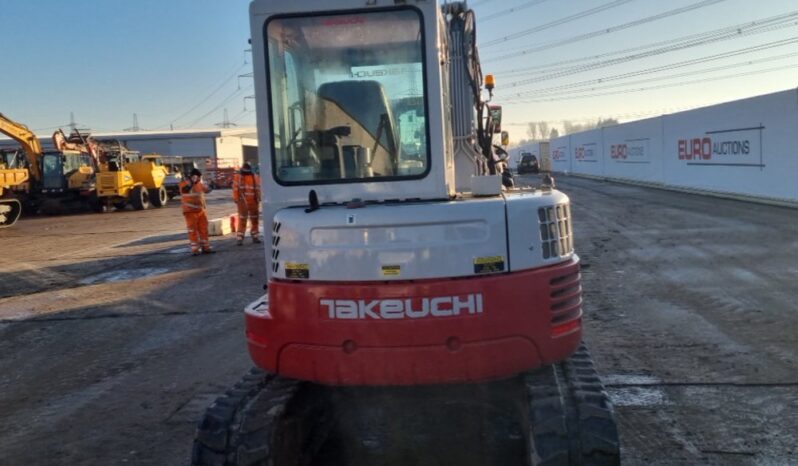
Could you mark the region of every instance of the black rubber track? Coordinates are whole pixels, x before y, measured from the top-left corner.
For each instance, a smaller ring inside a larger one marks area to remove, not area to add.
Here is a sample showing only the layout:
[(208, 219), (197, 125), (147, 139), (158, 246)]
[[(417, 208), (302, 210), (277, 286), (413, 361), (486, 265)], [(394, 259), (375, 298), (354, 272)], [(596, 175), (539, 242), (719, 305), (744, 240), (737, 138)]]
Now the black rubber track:
[(530, 444), (530, 464), (538, 466), (608, 466), (620, 464), (619, 439), (613, 409), (586, 347), (583, 343), (570, 358), (563, 362), (526, 375), (525, 382), (529, 402)]
[(620, 464), (620, 455), (619, 438), (613, 408), (605, 391), (586, 346), (582, 344), (572, 356), (558, 366), (564, 376), (564, 385), (568, 391), (565, 395), (566, 406), (569, 416), (571, 448), (571, 464), (589, 466), (611, 466)]
[(319, 410), (325, 402), (323, 394), (310, 394), (315, 389), (313, 385), (269, 374), (259, 369), (253, 369), (244, 378), (211, 405), (199, 423), (192, 451), (192, 465), (215, 466), (236, 465), (300, 466), (310, 464), (313, 455), (321, 446), (325, 438), (323, 431), (328, 422)]
[[(307, 466), (314, 463), (314, 457), (324, 444), (334, 423), (331, 406), (334, 389), (283, 378), (255, 369), (209, 407), (198, 427), (192, 455), (192, 464), (221, 466), (232, 465)], [(612, 408), (586, 347), (582, 345), (572, 357), (562, 363), (525, 374), (516, 379), (522, 381), (519, 401), (526, 399), (527, 412), (523, 413), (528, 432), (528, 466), (607, 466), (620, 464), (618, 435)]]

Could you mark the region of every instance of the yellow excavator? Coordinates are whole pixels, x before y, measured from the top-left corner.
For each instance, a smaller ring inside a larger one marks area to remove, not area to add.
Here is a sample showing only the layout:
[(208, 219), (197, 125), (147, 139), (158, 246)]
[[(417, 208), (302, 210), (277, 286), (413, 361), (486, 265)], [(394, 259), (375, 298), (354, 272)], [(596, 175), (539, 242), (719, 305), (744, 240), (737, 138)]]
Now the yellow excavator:
[(83, 204), (90, 203), (96, 198), (94, 187), (95, 162), (92, 156), (85, 148), (69, 147), (54, 151), (44, 151), (38, 137), (25, 125), (15, 121), (0, 113), (0, 132), (14, 140), (20, 145), (23, 158), (4, 156), (0, 178), (0, 189), (3, 193), (4, 206), (11, 209), (5, 213), (5, 222), (0, 222), (0, 226), (9, 226), (17, 221), (23, 206), (28, 206), (33, 212), (50, 204), (62, 204), (76, 202)]
[(29, 172), (27, 168), (17, 168), (12, 161), (16, 157), (16, 152), (3, 152), (0, 155), (0, 228), (8, 227), (16, 223), (20, 216), (22, 211), (22, 203), (17, 198), (14, 193), (14, 189), (20, 189), (27, 184), (29, 177)]
[(7, 227), (13, 225), (20, 217), (22, 210), (22, 203), (27, 200), (30, 189), (29, 182), (32, 174), (34, 178), (41, 178), (40, 159), (43, 152), (38, 138), (24, 125), (14, 121), (0, 113), (0, 133), (6, 135), (19, 143), (26, 158), (19, 159), (19, 151), (4, 152), (3, 157), (0, 161), (0, 227)]

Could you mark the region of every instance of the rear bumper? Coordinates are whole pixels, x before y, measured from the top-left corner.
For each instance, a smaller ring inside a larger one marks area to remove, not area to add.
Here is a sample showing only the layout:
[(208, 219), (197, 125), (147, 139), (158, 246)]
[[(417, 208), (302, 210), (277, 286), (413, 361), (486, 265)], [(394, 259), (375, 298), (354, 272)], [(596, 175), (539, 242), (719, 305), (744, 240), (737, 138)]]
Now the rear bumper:
[(469, 278), (380, 283), (326, 283), (274, 281), (269, 286), (269, 306), (246, 312), (247, 337), (250, 354), (258, 366), (288, 377), (336, 385), (400, 385), (474, 382), (503, 377), (565, 359), (576, 349), (581, 339), (581, 291), (578, 258), (561, 264), (534, 270)]

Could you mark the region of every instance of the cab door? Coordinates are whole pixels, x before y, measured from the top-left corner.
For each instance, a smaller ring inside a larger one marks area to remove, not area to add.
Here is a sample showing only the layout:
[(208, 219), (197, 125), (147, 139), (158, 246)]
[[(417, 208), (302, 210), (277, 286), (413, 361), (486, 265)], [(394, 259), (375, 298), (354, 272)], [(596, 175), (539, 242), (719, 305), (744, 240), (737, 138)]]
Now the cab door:
[(44, 192), (63, 192), (66, 188), (66, 180), (64, 176), (64, 167), (62, 154), (45, 154), (42, 159), (42, 173), (43, 177), (42, 182), (42, 187)]

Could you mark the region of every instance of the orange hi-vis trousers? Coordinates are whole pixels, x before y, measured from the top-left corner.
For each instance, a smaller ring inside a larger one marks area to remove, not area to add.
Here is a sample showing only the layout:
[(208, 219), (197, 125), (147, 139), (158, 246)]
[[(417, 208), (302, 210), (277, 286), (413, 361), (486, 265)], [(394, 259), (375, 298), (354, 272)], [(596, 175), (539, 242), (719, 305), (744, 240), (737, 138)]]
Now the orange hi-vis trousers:
[(251, 222), (251, 228), (250, 233), (253, 238), (258, 236), (259, 232), (259, 206), (257, 202), (249, 203), (242, 201), (237, 202), (238, 208), (238, 224), (236, 230), (237, 239), (241, 240), (244, 238), (248, 220), (248, 218)]
[(208, 220), (205, 211), (201, 211), (197, 212), (184, 212), (190, 243), (192, 253), (211, 250), (208, 231)]

